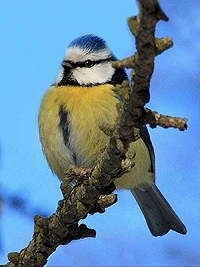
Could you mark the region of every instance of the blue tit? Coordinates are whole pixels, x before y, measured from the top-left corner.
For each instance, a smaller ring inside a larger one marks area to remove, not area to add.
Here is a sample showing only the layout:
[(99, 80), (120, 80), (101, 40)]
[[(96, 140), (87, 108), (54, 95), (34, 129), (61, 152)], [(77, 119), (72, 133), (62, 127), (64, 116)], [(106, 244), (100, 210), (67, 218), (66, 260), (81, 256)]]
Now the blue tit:
[[(116, 106), (119, 101), (119, 98), (113, 89), (116, 84), (121, 84), (123, 81), (128, 79), (126, 72), (122, 69), (116, 69), (112, 67), (112, 61), (117, 60), (102, 38), (89, 34), (78, 38), (71, 42), (66, 52), (64, 59), (61, 64), (61, 69), (56, 81), (49, 89), (45, 95), (42, 101), (39, 114), (39, 130), (41, 143), (49, 165), (52, 170), (61, 180), (65, 177), (64, 173), (70, 165), (86, 167), (91, 167), (95, 165), (100, 154), (104, 149), (110, 139), (102, 130), (102, 125), (114, 125), (118, 114)], [(114, 181), (117, 188), (130, 189), (142, 211), (152, 235), (157, 236), (166, 234), (170, 229), (182, 234), (186, 234), (186, 228), (161, 193), (155, 184), (155, 160), (153, 147), (146, 127), (140, 127), (140, 138), (136, 141), (130, 144), (127, 154), (128, 159), (135, 156), (135, 166), (127, 173)]]

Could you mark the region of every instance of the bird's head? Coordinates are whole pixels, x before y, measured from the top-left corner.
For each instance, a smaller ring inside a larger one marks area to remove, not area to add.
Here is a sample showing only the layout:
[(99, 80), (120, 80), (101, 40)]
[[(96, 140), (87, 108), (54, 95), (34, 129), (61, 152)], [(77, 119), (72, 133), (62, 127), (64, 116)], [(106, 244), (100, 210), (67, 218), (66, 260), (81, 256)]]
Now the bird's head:
[(61, 70), (57, 79), (56, 85), (60, 86), (71, 85), (81, 85), (86, 86), (103, 84), (108, 83), (117, 84), (127, 79), (127, 76), (124, 70), (120, 69), (114, 69), (112, 66), (112, 61), (117, 60), (107, 46), (104, 40), (94, 35), (89, 34), (80, 37), (71, 42), (68, 47), (65, 57), (61, 64)]

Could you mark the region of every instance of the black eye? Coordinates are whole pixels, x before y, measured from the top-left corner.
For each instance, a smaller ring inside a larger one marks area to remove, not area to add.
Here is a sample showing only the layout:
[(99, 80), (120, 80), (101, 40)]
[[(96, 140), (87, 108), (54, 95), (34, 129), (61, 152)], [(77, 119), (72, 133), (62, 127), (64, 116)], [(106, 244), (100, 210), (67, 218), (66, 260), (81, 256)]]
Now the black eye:
[(95, 63), (93, 62), (95, 61), (90, 60), (88, 60), (84, 62), (84, 66), (88, 68), (92, 67), (92, 65), (93, 67)]

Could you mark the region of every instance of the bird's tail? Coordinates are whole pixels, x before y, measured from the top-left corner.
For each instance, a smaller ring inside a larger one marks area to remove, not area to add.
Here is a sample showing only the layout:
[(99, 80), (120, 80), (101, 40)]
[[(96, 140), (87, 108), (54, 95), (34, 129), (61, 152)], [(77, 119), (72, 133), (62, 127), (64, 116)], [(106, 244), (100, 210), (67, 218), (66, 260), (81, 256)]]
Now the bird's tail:
[(167, 201), (161, 193), (155, 184), (154, 184), (144, 189), (137, 188), (131, 189), (131, 191), (139, 205), (143, 213), (148, 226), (153, 236), (160, 236), (166, 234), (170, 229), (177, 232), (181, 234), (186, 234), (187, 231), (186, 228)]

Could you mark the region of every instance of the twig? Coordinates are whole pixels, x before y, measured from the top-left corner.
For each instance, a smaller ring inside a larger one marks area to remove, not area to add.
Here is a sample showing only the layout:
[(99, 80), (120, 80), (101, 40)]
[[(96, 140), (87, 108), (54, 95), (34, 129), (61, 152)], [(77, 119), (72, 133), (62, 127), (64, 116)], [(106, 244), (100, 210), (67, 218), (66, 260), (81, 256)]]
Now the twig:
[(143, 117), (143, 120), (144, 124), (149, 124), (151, 128), (155, 128), (156, 126), (160, 126), (164, 128), (168, 128), (173, 127), (171, 128), (176, 128), (182, 131), (187, 129), (187, 122), (188, 120), (186, 118), (174, 117), (166, 115), (159, 114), (158, 112), (149, 110), (150, 109), (145, 109), (145, 113)]

